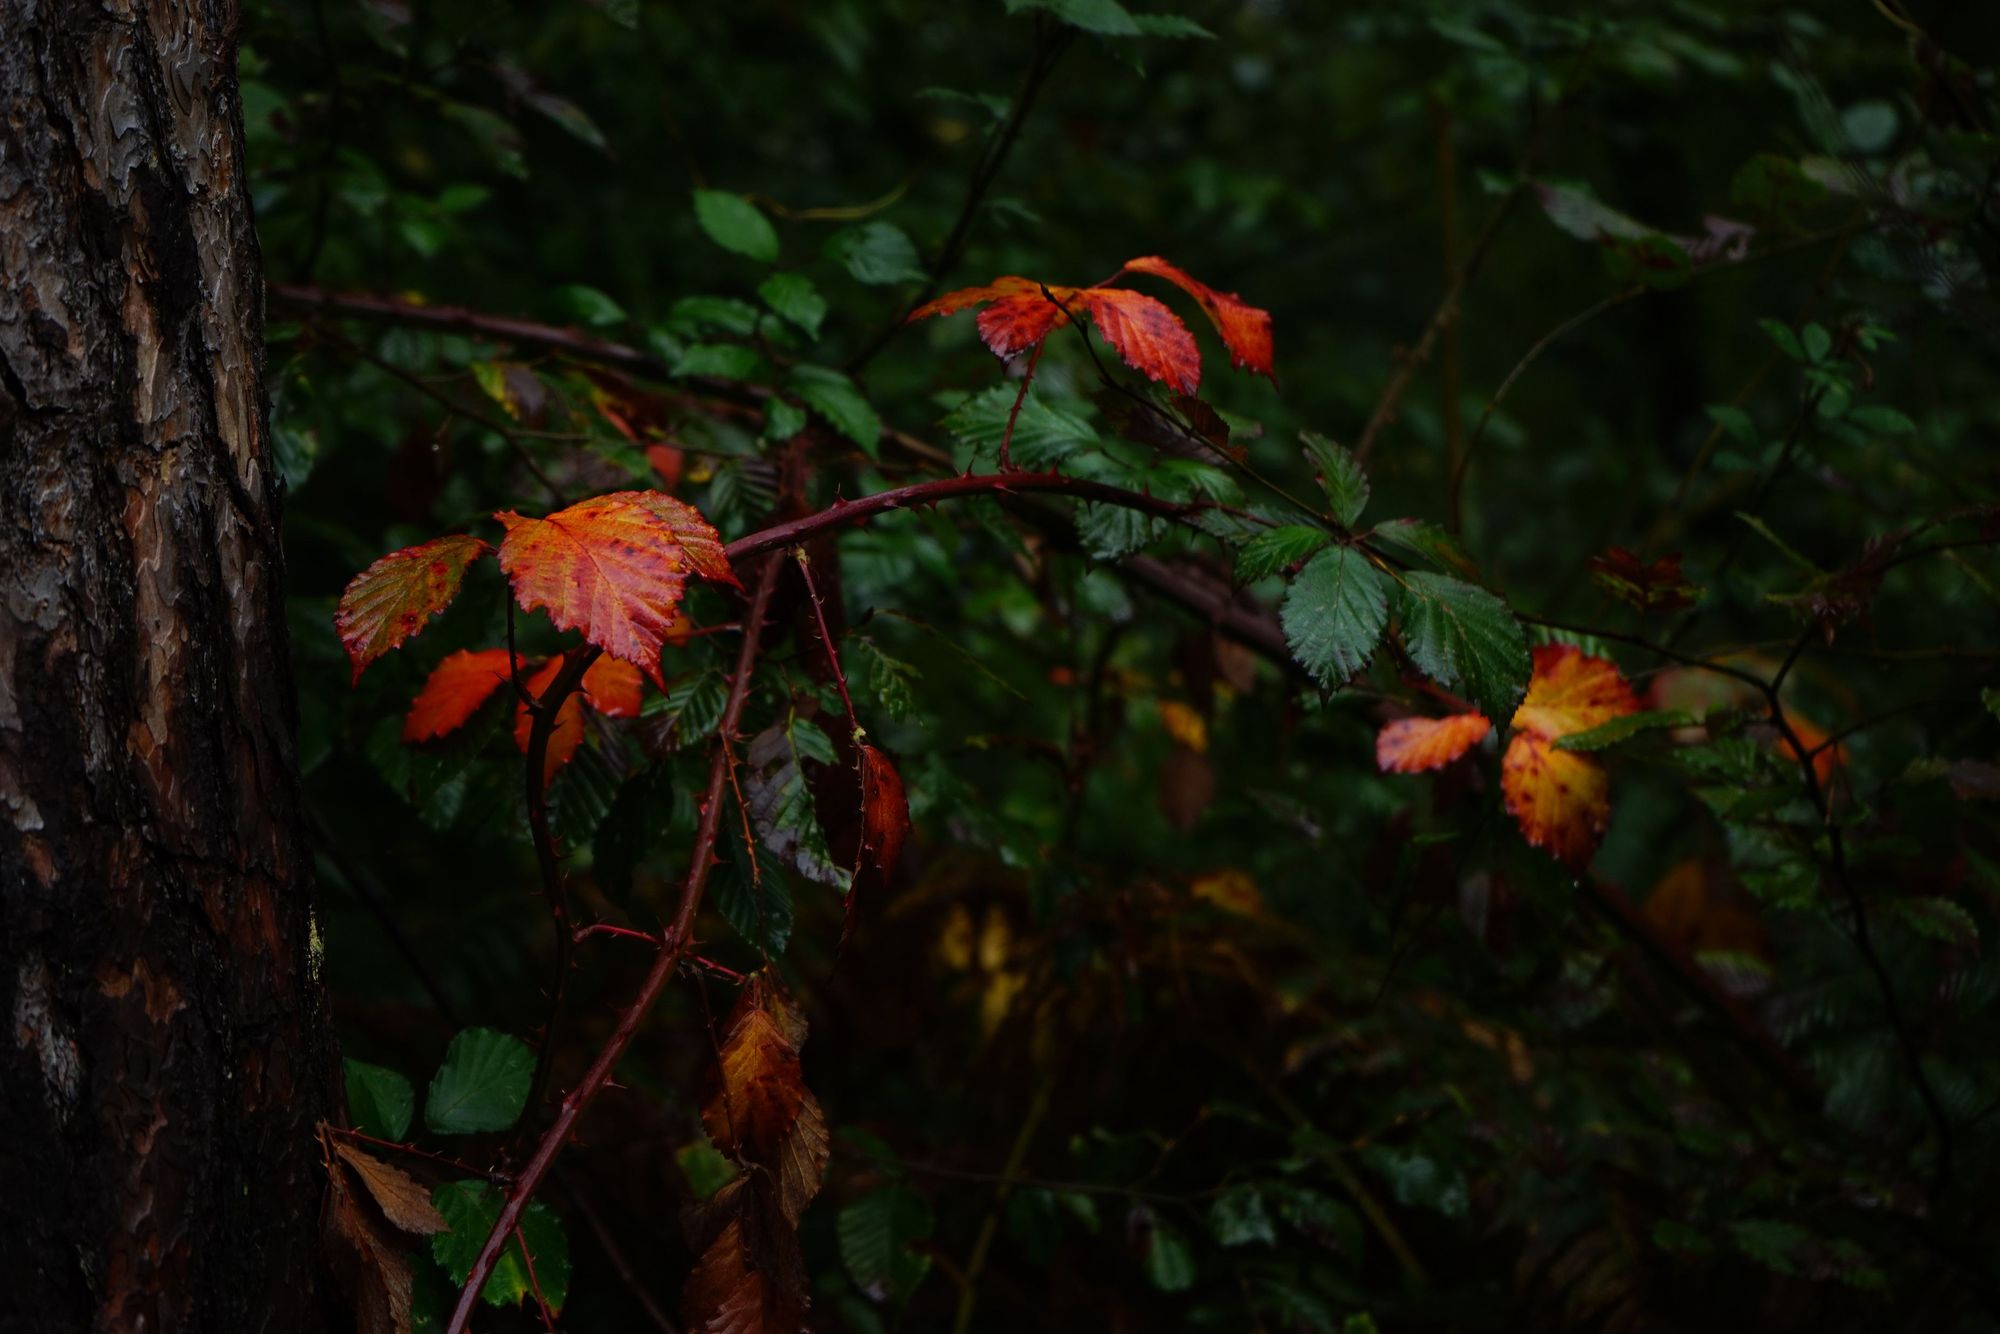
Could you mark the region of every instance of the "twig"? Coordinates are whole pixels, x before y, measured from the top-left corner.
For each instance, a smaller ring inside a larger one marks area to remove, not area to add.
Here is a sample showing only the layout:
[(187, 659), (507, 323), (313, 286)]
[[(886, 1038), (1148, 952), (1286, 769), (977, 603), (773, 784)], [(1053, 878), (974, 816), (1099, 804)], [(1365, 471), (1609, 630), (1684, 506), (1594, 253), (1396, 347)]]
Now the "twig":
[[(653, 964), (610, 1035), (574, 1089), (569, 1092), (509, 1194), (470, 1271), (445, 1334), (464, 1334), (480, 1293), (514, 1227), (567, 1142), (579, 1116), (606, 1086), (616, 1065), (677, 966), (691, 938), (692, 922), (714, 863), (714, 848), (722, 810), (727, 761), (720, 743), (715, 749), (676, 917), (662, 936)], [(763, 624), (781, 563), (767, 560), (744, 622), (746, 631), (719, 727), (721, 735), (733, 735), (739, 726), (757, 656)]]
[(531, 1252), (522, 1229), (517, 1223), (513, 1230), (513, 1236), (520, 1250), (540, 1316), (545, 1328), (552, 1334), (555, 1328), (553, 1316), (541, 1288)]
[[(542, 892), (548, 907), (556, 942), (556, 971), (533, 1081), (525, 1106), (532, 1111), (540, 1106), (548, 1084), (574, 944), (561, 869), (548, 817), (545, 768), (550, 739), (564, 703), (579, 686), (585, 674), (602, 653), (595, 645), (571, 650), (562, 668), (534, 704), (525, 765), (526, 799), (532, 840), (536, 853)], [(532, 1115), (522, 1117), (522, 1134), (533, 1126)]]
[(1526, 191), (1524, 185), (1515, 185), (1498, 203), (1446, 290), (1440, 304), (1415, 347), (1400, 357), (1353, 451), (1358, 461), (1366, 462), (1384, 429), (1395, 419), (1399, 404), (1417, 370), (1427, 361), (1441, 334), (1456, 320), (1463, 291), (1479, 270), (1503, 223)]
[(812, 575), (810, 558), (803, 546), (795, 546), (791, 551), (804, 581), (822, 643), (825, 648), (847, 717), (850, 739), (858, 743), (865, 731), (860, 724), (839, 659), (837, 647), (831, 635), (824, 613), (823, 604)]
[(1052, 1071), (1041, 1083), (1017, 1132), (991, 1203), (982, 1223), (964, 1270), (951, 1334), (964, 1334), (969, 1328), (976, 1304), (978, 1282), (996, 1234), (1001, 1211), (1014, 1185), (1014, 1180), (1034, 1135), (1047, 1111), (1055, 1081)]
[(642, 1282), (601, 1217), (589, 1201), (587, 1193), (570, 1180), (567, 1173), (558, 1173), (557, 1178), (572, 1205), (590, 1229), (612, 1268), (661, 1334), (679, 1334), (677, 1328), (664, 1312)]

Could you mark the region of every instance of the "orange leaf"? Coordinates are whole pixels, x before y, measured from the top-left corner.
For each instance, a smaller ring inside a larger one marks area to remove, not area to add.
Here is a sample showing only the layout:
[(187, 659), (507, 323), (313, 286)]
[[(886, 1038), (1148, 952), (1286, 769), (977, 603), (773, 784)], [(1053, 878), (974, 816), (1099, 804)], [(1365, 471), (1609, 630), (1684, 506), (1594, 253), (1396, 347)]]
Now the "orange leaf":
[(1553, 739), (1531, 732), (1517, 732), (1502, 759), (1502, 790), (1505, 803), (1529, 844), (1543, 849), (1568, 866), (1579, 869), (1588, 863), (1609, 821), (1609, 777), (1602, 764), (1589, 754), (1554, 749)]
[(911, 312), (906, 323), (933, 316), (946, 316), (1004, 298), (1039, 293), (1040, 285), (1019, 276), (1004, 276), (987, 285), (959, 289), (928, 302)]
[(636, 665), (664, 690), (658, 659), (690, 570), (734, 582), (713, 531), (690, 507), (654, 492), (618, 492), (580, 502), (541, 520), (506, 511), (495, 516), (508, 530), (498, 556), (523, 609), (545, 608), (558, 628), (575, 629), (614, 657)]
[[(977, 315), (976, 326), (983, 340), (995, 355), (1006, 361), (1042, 340), (1051, 330), (1067, 323), (1068, 319), (1056, 304), (1038, 292), (1031, 295), (1009, 297), (995, 302)], [(1053, 292), (1067, 302), (1071, 289), (1051, 288)]]
[(467, 566), (490, 547), (482, 540), (466, 535), (452, 535), (409, 547), (382, 557), (350, 581), (342, 593), (335, 615), (335, 627), (350, 657), (356, 683), (368, 664), (418, 634), (428, 619), (444, 609), (458, 595)]
[(794, 1225), (819, 1187), (830, 1150), (824, 1118), (817, 1101), (804, 1084), (797, 1052), (805, 1037), (804, 1019), (767, 978), (757, 977), (744, 988), (726, 1024), (726, 1034), (717, 1065), (716, 1089), (701, 1110), (710, 1139), (722, 1150), (766, 1168), (776, 1188), (776, 1202), (784, 1217)]
[(886, 879), (896, 868), (910, 825), (908, 803), (903, 783), (897, 770), (886, 753), (871, 745), (861, 745), (862, 837), (861, 855), (865, 864), (872, 866)]
[(580, 686), (586, 699), (599, 713), (614, 717), (636, 717), (641, 711), (643, 682), (640, 672), (629, 664), (607, 656), (601, 656), (586, 670)]
[(1154, 380), (1164, 382), (1179, 393), (1191, 395), (1197, 391), (1200, 377), (1199, 350), (1192, 334), (1171, 310), (1153, 297), (1123, 289), (1089, 289), (1076, 294), (1076, 299), (1088, 309), (1099, 332), (1130, 366)]
[(806, 1277), (795, 1232), (777, 1210), (766, 1178), (741, 1176), (718, 1193), (703, 1211), (705, 1224), (716, 1229), (683, 1287), (682, 1310), (686, 1328), (694, 1334), (795, 1334), (804, 1327), (808, 1302)]
[[(1847, 757), (1846, 746), (1838, 744), (1827, 746), (1830, 736), (1828, 732), (1794, 712), (1787, 711), (1787, 722), (1806, 752), (1811, 754), (1815, 774), (1822, 787), (1830, 783), (1838, 770), (1846, 765)], [(1777, 749), (1795, 764), (1800, 760), (1800, 751), (1781, 731), (1776, 738)]]
[[(545, 788), (559, 770), (573, 757), (583, 740), (583, 722), (580, 692), (572, 692), (560, 706), (550, 733), (543, 766), (542, 783)], [(532, 697), (539, 699), (563, 668), (565, 658), (558, 656), (551, 659), (523, 681), (523, 689)], [(519, 750), (525, 755), (529, 749), (535, 716), (524, 703), (516, 702), (515, 739)]]
[(414, 700), (403, 727), (402, 738), (405, 743), (422, 742), (446, 735), (464, 724), (510, 676), (508, 651), (502, 648), (476, 651), (461, 650), (446, 656), (433, 670)]
[(1276, 383), (1271, 315), (1265, 310), (1250, 306), (1234, 293), (1223, 293), (1197, 280), (1162, 257), (1150, 256), (1129, 260), (1124, 271), (1150, 274), (1172, 282), (1195, 299), (1223, 339), (1235, 367), (1264, 375)]
[(1491, 731), (1491, 723), (1482, 713), (1472, 712), (1440, 718), (1402, 718), (1389, 723), (1379, 732), (1376, 744), (1378, 767), (1384, 772), (1414, 773), (1441, 768), (1460, 757), (1481, 741)]
[(1528, 691), (1511, 722), (1513, 730), (1537, 732), (1551, 740), (1598, 726), (1614, 718), (1639, 711), (1638, 699), (1611, 662), (1588, 655), (1571, 645), (1543, 645), (1533, 649), (1533, 673)]
[(1579, 870), (1589, 862), (1609, 822), (1609, 777), (1601, 762), (1592, 754), (1555, 749), (1556, 740), (1639, 710), (1637, 697), (1610, 661), (1585, 654), (1570, 645), (1543, 645), (1533, 650), (1534, 670), (1527, 694), (1512, 720), (1513, 736), (1502, 762), (1503, 800), (1530, 844), (1545, 849), (1563, 863)]

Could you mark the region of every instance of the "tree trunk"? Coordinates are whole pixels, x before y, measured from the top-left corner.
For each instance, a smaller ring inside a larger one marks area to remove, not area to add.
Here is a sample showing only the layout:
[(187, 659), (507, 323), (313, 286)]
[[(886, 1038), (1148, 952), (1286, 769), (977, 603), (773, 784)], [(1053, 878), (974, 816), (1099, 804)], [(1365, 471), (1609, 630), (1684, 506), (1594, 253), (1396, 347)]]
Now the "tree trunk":
[(232, 0), (0, 0), (0, 906), (0, 1325), (9, 1330), (286, 1331), (315, 1327), (314, 1242), (321, 1180), (312, 1126), (331, 1107), (333, 1063), (313, 941), (283, 612), (278, 495), (262, 391), (262, 278), (244, 179)]

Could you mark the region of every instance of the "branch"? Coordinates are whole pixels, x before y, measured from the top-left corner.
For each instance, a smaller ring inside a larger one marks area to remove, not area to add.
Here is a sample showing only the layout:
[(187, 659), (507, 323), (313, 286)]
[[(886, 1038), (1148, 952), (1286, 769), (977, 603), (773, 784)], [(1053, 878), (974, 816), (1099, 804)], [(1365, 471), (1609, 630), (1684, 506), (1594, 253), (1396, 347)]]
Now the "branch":
[(718, 732), (698, 824), (679, 904), (640, 988), (576, 1087), (564, 1098), (554, 1121), (543, 1135), (508, 1196), (469, 1273), (447, 1328), (447, 1334), (464, 1334), (485, 1283), (531, 1199), (566, 1144), (581, 1113), (607, 1085), (617, 1063), (670, 978), (689, 942), (691, 926), (712, 868), (728, 767), (725, 739), (736, 733), (749, 690), (764, 621), (782, 561), (769, 559), (759, 577), (745, 623), (745, 633)]
[(888, 510), (933, 504), (945, 499), (969, 495), (1039, 492), (1054, 492), (1170, 518), (1180, 519), (1211, 506), (1201, 502), (1176, 502), (1059, 473), (1012, 472), (999, 474), (967, 474), (888, 490), (852, 501), (838, 501), (822, 511), (750, 534), (729, 545), (726, 552), (732, 563), (773, 549), (795, 545), (828, 530), (860, 523)]

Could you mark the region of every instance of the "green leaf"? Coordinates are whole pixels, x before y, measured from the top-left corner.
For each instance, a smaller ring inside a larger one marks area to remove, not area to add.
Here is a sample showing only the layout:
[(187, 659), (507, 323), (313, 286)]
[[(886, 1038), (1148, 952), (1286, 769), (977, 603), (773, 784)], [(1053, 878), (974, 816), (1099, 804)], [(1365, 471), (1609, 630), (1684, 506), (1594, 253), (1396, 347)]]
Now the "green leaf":
[(709, 238), (725, 249), (763, 263), (775, 262), (779, 253), (779, 241), (773, 226), (756, 207), (741, 196), (721, 191), (698, 189), (692, 193), (697, 220)]
[(1351, 526), (1363, 511), (1370, 495), (1369, 481), (1359, 461), (1345, 448), (1317, 433), (1308, 431), (1300, 433), (1305, 452), (1317, 471), (1319, 482), (1327, 497), (1332, 515), (1342, 526)]
[(793, 890), (776, 855), (762, 842), (756, 843), (754, 869), (751, 852), (740, 837), (729, 840), (729, 857), (713, 871), (711, 896), (718, 912), (747, 943), (766, 959), (784, 954), (795, 924)]
[(1821, 325), (1816, 322), (1806, 324), (1800, 334), (1801, 346), (1808, 360), (1815, 363), (1824, 361), (1832, 347), (1832, 335)]
[(738, 1168), (704, 1136), (677, 1151), (676, 1160), (697, 1199), (710, 1199), (738, 1175)]
[(1729, 1224), (1729, 1232), (1738, 1249), (1745, 1255), (1781, 1275), (1795, 1276), (1800, 1272), (1792, 1255), (1812, 1240), (1810, 1234), (1796, 1225), (1774, 1220), (1742, 1220)]
[(884, 221), (874, 221), (841, 230), (829, 238), (823, 250), (827, 258), (842, 265), (854, 280), (871, 285), (892, 285), (924, 281), (927, 275), (920, 265), (915, 245), (900, 228)]
[(904, 1306), (930, 1269), (930, 1256), (912, 1246), (932, 1236), (932, 1212), (923, 1197), (902, 1183), (895, 1183), (877, 1189), (841, 1210), (836, 1226), (842, 1263), (857, 1287), (874, 1300)]
[(876, 457), (882, 426), (879, 416), (849, 378), (837, 370), (802, 363), (792, 368), (787, 385), (809, 408), (818, 413), (872, 459)]
[(409, 1080), (396, 1071), (347, 1058), (343, 1063), (345, 1090), (350, 1118), (354, 1129), (381, 1139), (401, 1141), (407, 1133), (414, 1109), (414, 1090)]
[(1217, 1197), (1211, 1206), (1208, 1219), (1210, 1228), (1217, 1242), (1224, 1247), (1235, 1247), (1259, 1242), (1276, 1243), (1277, 1235), (1259, 1188), (1239, 1185), (1227, 1190)]
[[(537, 1289), (552, 1311), (559, 1311), (566, 1300), (571, 1271), (567, 1240), (559, 1218), (542, 1203), (532, 1201), (520, 1216), (519, 1235), (508, 1242), (480, 1294), (485, 1303), (497, 1307), (513, 1306), (531, 1298)], [(432, 1202), (452, 1230), (432, 1236), (432, 1255), (462, 1289), (485, 1241), (499, 1217), (502, 1195), (485, 1181), (460, 1180), (442, 1184), (433, 1191)], [(525, 1260), (520, 1242), (528, 1243)]]
[(1013, 14), (1028, 10), (1043, 10), (1077, 28), (1104, 36), (1138, 36), (1142, 30), (1131, 14), (1115, 0), (1007, 0), (1006, 13)]
[(806, 428), (808, 420), (805, 410), (792, 402), (775, 396), (767, 402), (764, 428), (762, 434), (765, 439), (781, 441), (790, 439)]
[(572, 318), (593, 326), (601, 327), (619, 324), (627, 318), (625, 310), (610, 296), (597, 288), (580, 284), (568, 284), (555, 289), (563, 305)]
[(1417, 668), (1446, 688), (1465, 694), (1490, 718), (1511, 718), (1526, 689), (1532, 668), (1523, 630), (1500, 598), (1481, 587), (1437, 574), (1414, 572), (1406, 576), (1397, 599), (1404, 643)]
[(507, 1034), (487, 1028), (470, 1028), (455, 1035), (428, 1089), (425, 1107), (426, 1125), (437, 1134), (461, 1134), (506, 1130), (520, 1117), (530, 1088), (536, 1058), (526, 1044)]
[(1790, 327), (1775, 319), (1763, 318), (1758, 321), (1759, 325), (1783, 354), (1792, 360), (1799, 361), (1806, 360), (1805, 354), (1798, 337)]
[(673, 331), (691, 336), (710, 329), (737, 337), (747, 337), (753, 334), (760, 321), (760, 313), (750, 303), (733, 298), (713, 296), (691, 296), (678, 299), (669, 310), (667, 323)]
[(1988, 710), (1996, 719), (2000, 719), (2000, 688), (1992, 687), (1982, 688), (1981, 695), (1982, 702)]
[(1575, 751), (1595, 751), (1605, 749), (1646, 731), (1695, 725), (1696, 719), (1684, 710), (1666, 710), (1641, 712), (1613, 718), (1595, 727), (1558, 738), (1554, 744), (1556, 749)]
[(1076, 519), (1078, 531), (1087, 551), (1098, 560), (1114, 560), (1138, 551), (1150, 542), (1158, 539), (1165, 532), (1165, 520), (1120, 505), (1088, 503), (1080, 507)]
[(1369, 663), (1387, 621), (1388, 583), (1361, 552), (1342, 546), (1321, 552), (1306, 565), (1287, 591), (1280, 615), (1293, 654), (1323, 686), (1331, 688), (1344, 684)]
[(1169, 1224), (1154, 1220), (1143, 1267), (1149, 1280), (1159, 1289), (1166, 1292), (1181, 1292), (1191, 1288), (1197, 1276), (1192, 1251), (1183, 1235)]
[[(1082, 416), (1066, 408), (1053, 406), (1032, 391), (1021, 403), (1010, 448), (1010, 460), (1019, 467), (1048, 470), (1079, 450), (1094, 448), (1100, 443), (1096, 432)], [(974, 461), (995, 461), (1018, 395), (1018, 386), (1001, 384), (973, 395), (942, 419), (941, 425), (958, 440), (972, 447)]]
[(1435, 569), (1477, 580), (1477, 567), (1455, 538), (1440, 525), (1425, 520), (1399, 519), (1377, 524), (1367, 536), (1372, 541), (1378, 540), (1421, 559)]
[(1131, 18), (1143, 36), (1184, 39), (1213, 39), (1216, 35), (1194, 21), (1183, 16), (1162, 14), (1132, 14)]
[(1287, 525), (1263, 531), (1243, 545), (1237, 557), (1235, 574), (1238, 581), (1245, 584), (1253, 583), (1304, 560), (1332, 543), (1334, 537), (1323, 529), (1305, 525)]
[(744, 781), (747, 804), (761, 841), (770, 853), (808, 879), (845, 892), (851, 881), (851, 871), (833, 862), (816, 812), (811, 789), (802, 765), (807, 759), (826, 763), (832, 748), (817, 727), (794, 720), (791, 725), (773, 725), (752, 740), (744, 756), (749, 772)]
[(1708, 406), (1707, 412), (1712, 421), (1745, 448), (1755, 449), (1759, 441), (1758, 429), (1746, 411), (1732, 405), (1718, 404)]
[(758, 288), (759, 295), (772, 310), (806, 332), (811, 337), (816, 338), (829, 306), (809, 278), (797, 273), (778, 273), (765, 280)]
[(735, 381), (748, 380), (757, 374), (765, 364), (760, 354), (752, 348), (738, 344), (717, 344), (695, 343), (685, 348), (673, 365), (673, 374), (678, 377), (703, 376)]

